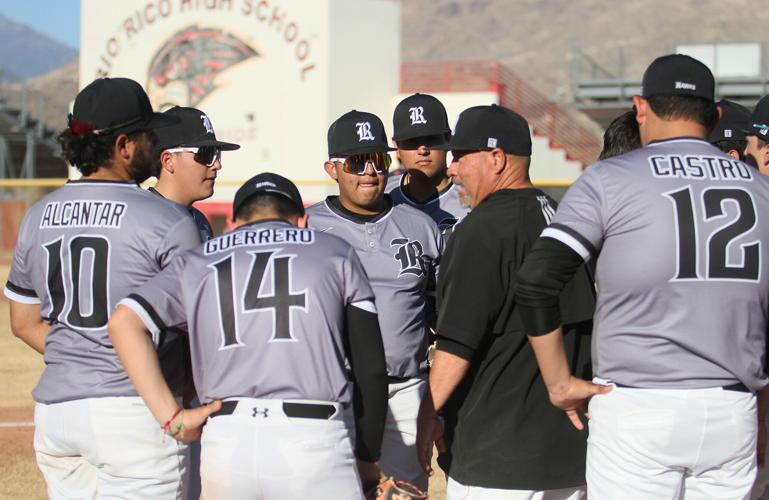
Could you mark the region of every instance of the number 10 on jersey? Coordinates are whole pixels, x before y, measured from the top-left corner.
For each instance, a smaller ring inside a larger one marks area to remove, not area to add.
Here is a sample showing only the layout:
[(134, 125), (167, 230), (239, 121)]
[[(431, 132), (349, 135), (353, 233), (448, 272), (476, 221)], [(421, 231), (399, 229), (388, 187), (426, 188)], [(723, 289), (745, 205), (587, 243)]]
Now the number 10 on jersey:
[[(725, 280), (758, 281), (761, 266), (760, 241), (756, 240), (740, 243), (735, 242), (752, 230), (757, 224), (755, 205), (750, 192), (739, 188), (711, 188), (703, 190), (699, 197), (692, 192), (691, 185), (682, 189), (663, 194), (673, 200), (677, 234), (677, 271), (672, 280)], [(705, 224), (722, 218), (724, 223), (707, 235)], [(729, 249), (736, 245), (739, 247), (740, 258), (729, 263)], [(726, 204), (733, 204), (737, 210), (737, 217), (727, 219), (725, 208)], [(698, 262), (704, 252), (705, 258), (705, 275), (704, 279), (698, 272)], [(697, 207), (701, 207), (701, 213), (697, 214)]]

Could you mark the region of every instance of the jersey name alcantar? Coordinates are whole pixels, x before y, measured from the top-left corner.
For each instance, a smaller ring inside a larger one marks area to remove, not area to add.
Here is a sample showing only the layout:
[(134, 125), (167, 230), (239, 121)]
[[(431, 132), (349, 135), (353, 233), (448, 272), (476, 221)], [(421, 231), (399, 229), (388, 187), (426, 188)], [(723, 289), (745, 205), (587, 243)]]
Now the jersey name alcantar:
[(188, 329), (194, 378), (198, 395), (203, 403), (230, 397), (335, 401), (346, 403), (350, 401), (343, 340), (345, 308), (349, 305), (376, 313), (372, 292), (360, 262), (351, 246), (339, 238), (307, 229), (299, 229), (283, 221), (269, 220), (244, 225), (231, 232), (212, 239), (175, 260), (169, 267), (122, 302), (138, 314), (152, 333), (171, 327)]
[(423, 213), (407, 205), (395, 205), (373, 221), (364, 223), (353, 220), (326, 200), (310, 207), (307, 211), (309, 215), (308, 224), (320, 231), (340, 237), (352, 245), (360, 258), (376, 298), (379, 322), (384, 344), (388, 376), (408, 378), (426, 371), (426, 354), (429, 337), (430, 302), (427, 295), (434, 296), (436, 275), (443, 247), (442, 238), (435, 223)]
[(459, 198), (459, 187), (452, 183), (434, 198), (424, 203), (420, 203), (412, 199), (406, 194), (402, 185), (405, 175), (395, 175), (388, 178), (386, 190), (395, 205), (407, 204), (423, 212), (432, 218), (444, 235), (450, 234), (454, 225), (460, 221), (470, 212), (469, 208), (462, 205)]
[(596, 375), (626, 385), (644, 388), (703, 388), (733, 384), (737, 379), (755, 391), (767, 382), (762, 370), (769, 295), (769, 179), (702, 140), (680, 138), (652, 143), (647, 147), (590, 166), (567, 192), (552, 223), (541, 235), (560, 240), (587, 259), (598, 256), (597, 273), (598, 298), (593, 339), (593, 362)]
[[(118, 302), (138, 286), (157, 274), (178, 254), (200, 244), (200, 235), (190, 214), (180, 206), (166, 201), (130, 182), (72, 181), (34, 204), (26, 214), (20, 228), (14, 259), (5, 290), (6, 296), (21, 303), (40, 304), (42, 316), (53, 325), (46, 339), (45, 358), (46, 367), (32, 396), (40, 403), (52, 403), (92, 397), (137, 395), (111, 344), (106, 327), (111, 313)], [(178, 390), (183, 382), (183, 370), (181, 340), (174, 333), (168, 332), (156, 339), (161, 362), (171, 387)]]

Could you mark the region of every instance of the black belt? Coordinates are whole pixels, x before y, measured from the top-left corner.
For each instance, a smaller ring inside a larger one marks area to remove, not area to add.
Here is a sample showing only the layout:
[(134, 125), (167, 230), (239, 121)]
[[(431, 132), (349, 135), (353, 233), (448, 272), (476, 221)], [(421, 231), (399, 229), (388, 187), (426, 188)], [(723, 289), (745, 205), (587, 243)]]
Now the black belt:
[[(752, 391), (746, 386), (741, 382), (739, 383), (720, 387), (724, 390), (740, 392), (751, 393)], [(614, 382), (612, 382), (615, 386), (622, 388), (627, 388), (640, 389), (642, 388), (622, 384)]]
[[(296, 418), (322, 419), (327, 420), (336, 413), (336, 408), (334, 405), (324, 404), (304, 403), (284, 402), (282, 406), (284, 414), (289, 417)], [(211, 414), (210, 417), (229, 415), (233, 414), (240, 401), (222, 401), (221, 409)]]

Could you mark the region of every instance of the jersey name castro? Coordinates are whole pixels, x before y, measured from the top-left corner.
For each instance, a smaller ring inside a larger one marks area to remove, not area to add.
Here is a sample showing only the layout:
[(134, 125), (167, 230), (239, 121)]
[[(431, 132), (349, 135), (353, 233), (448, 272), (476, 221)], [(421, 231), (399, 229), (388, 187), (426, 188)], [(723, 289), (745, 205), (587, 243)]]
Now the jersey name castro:
[(653, 388), (697, 388), (733, 384), (736, 377), (754, 390), (761, 386), (764, 375), (757, 352), (763, 352), (769, 294), (769, 221), (760, 219), (769, 213), (769, 179), (750, 167), (727, 156), (713, 146), (694, 138), (656, 142), (636, 151), (592, 165), (567, 192), (550, 227), (542, 235), (558, 239), (586, 258), (598, 257), (596, 278), (599, 292), (596, 315), (593, 361), (597, 375), (626, 385)]

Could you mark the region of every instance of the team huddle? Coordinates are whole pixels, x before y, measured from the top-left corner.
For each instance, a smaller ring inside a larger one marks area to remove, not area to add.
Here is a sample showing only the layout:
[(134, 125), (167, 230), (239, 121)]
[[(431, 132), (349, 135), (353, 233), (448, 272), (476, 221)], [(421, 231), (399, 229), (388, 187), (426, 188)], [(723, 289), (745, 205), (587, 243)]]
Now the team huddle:
[[(201, 109), (176, 107), (156, 114), (140, 84), (125, 78), (99, 78), (80, 91), (59, 142), (66, 160), (83, 174), (30, 207), (22, 223), (4, 295), (10, 299), (12, 333), (44, 356), (46, 367), (35, 390), (34, 450), (51, 498), (187, 499), (426, 498), (434, 448), (446, 477), (448, 499), (748, 499), (763, 459), (769, 403), (766, 350), (769, 285), (769, 225), (761, 221), (769, 206), (769, 95), (751, 112), (726, 101), (716, 104), (714, 76), (702, 63), (684, 55), (658, 57), (647, 69), (633, 109), (610, 125), (603, 154), (571, 187), (560, 205), (530, 182), (531, 134), (526, 118), (500, 105), (474, 106), (462, 112), (452, 132), (443, 103), (431, 95), (413, 94), (395, 106), (391, 138), (377, 115), (352, 109), (328, 127), (328, 156), (318, 164), (337, 185), (339, 193), (308, 207), (293, 182), (272, 172), (257, 173), (237, 190), (232, 203), (233, 230), (217, 237), (193, 203), (211, 196), (224, 152), (240, 147), (217, 139), (210, 119)], [(139, 187), (150, 176), (159, 179), (153, 189)], [(390, 173), (393, 152), (401, 169)]]

